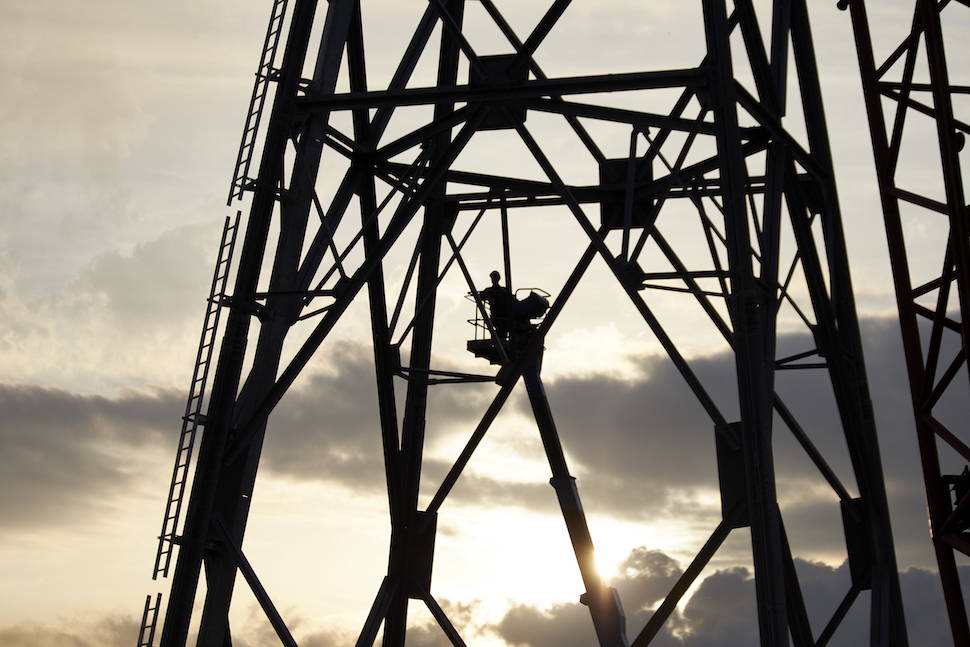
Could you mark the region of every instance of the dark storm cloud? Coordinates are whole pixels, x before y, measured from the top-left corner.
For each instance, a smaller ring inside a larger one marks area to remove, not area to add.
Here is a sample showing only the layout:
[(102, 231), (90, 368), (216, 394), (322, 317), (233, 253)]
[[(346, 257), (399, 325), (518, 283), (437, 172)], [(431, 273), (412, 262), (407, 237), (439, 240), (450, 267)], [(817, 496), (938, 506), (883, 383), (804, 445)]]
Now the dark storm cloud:
[[(748, 647), (759, 643), (754, 584), (750, 571), (742, 566), (716, 571), (704, 578), (682, 611), (675, 612), (651, 644), (656, 647)], [(544, 611), (527, 605), (513, 606), (491, 630), (513, 647), (543, 647), (554, 644), (560, 647), (591, 647), (595, 640), (587, 608), (578, 604), (557, 604)], [(628, 636), (633, 639), (649, 619), (659, 602), (682, 572), (677, 562), (659, 551), (651, 551), (641, 547), (632, 552), (622, 574), (609, 583), (619, 591), (626, 614)], [(913, 568), (900, 573), (909, 636), (922, 647), (942, 647), (952, 645), (938, 578), (934, 572)], [(847, 563), (835, 569), (824, 564), (795, 559), (813, 634), (816, 638), (828, 622), (850, 585)], [(868, 642), (868, 593), (862, 593), (829, 644), (841, 646), (861, 645)], [(970, 578), (970, 567), (961, 567), (965, 581)]]
[(91, 512), (101, 495), (106, 497), (123, 491), (140, 476), (129, 463), (134, 453), (158, 448), (177, 418), (181, 399), (175, 392), (129, 393), (117, 399), (77, 395), (60, 390), (37, 387), (0, 385), (0, 446), (4, 447), (0, 455), (0, 512), (7, 530), (28, 526), (61, 523), (68, 519)]

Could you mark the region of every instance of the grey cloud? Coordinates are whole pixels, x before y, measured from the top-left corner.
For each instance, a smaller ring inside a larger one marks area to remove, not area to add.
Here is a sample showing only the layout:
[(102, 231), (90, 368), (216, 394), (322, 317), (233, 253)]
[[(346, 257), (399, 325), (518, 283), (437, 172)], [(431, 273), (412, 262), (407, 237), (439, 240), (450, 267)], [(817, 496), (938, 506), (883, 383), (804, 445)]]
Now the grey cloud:
[[(579, 486), (588, 510), (634, 518), (650, 515), (692, 515), (715, 523), (720, 511), (683, 503), (693, 493), (718, 487), (712, 424), (669, 361), (655, 357), (641, 358), (642, 376), (631, 381), (600, 375), (561, 378), (546, 385), (564, 444), (576, 471), (580, 473)], [(893, 319), (863, 320), (868, 369), (896, 538), (903, 564), (931, 564), (917, 451), (897, 325)], [(837, 500), (780, 420), (775, 419), (774, 450), (779, 493), (793, 544), (837, 553), (844, 550)], [(855, 488), (845, 443), (825, 377), (818, 371), (787, 371), (779, 373), (777, 389), (850, 492)], [(693, 368), (716, 402), (729, 403), (735, 396), (734, 360), (727, 352), (690, 361)], [(779, 338), (780, 354), (803, 351), (814, 346), (805, 335), (784, 335)], [(521, 414), (530, 415), (525, 399), (517, 401)], [(944, 402), (942, 415), (963, 404)], [(725, 416), (732, 420), (731, 409), (725, 404)]]
[[(452, 602), (446, 598), (438, 601), (442, 609), (459, 634), (466, 642), (474, 644), (476, 637), (481, 635), (482, 627), (477, 624), (478, 603), (474, 601), (469, 603)], [(452, 644), (438, 624), (432, 621), (408, 627), (407, 638), (407, 645), (415, 647), (452, 647)], [(412, 601), (411, 605), (423, 605), (418, 601)]]
[[(735, 568), (717, 572), (704, 580), (696, 593), (687, 604), (676, 626), (677, 636), (685, 647), (746, 647), (758, 643), (755, 609), (754, 582), (747, 568)], [(899, 573), (910, 641), (925, 647), (948, 647), (952, 645), (937, 573), (922, 569), (912, 568)], [(847, 562), (836, 568), (819, 563), (796, 560), (796, 566), (805, 597), (806, 607), (814, 636), (818, 637), (850, 586)], [(837, 646), (859, 645), (868, 643), (868, 593), (863, 593), (836, 632), (830, 644)], [(961, 567), (964, 579), (970, 574), (970, 567)], [(965, 586), (965, 594), (970, 588)]]
[[(651, 355), (640, 359), (642, 377), (630, 381), (602, 375), (556, 379), (546, 385), (565, 445), (575, 461), (590, 472), (583, 485), (597, 479), (618, 489), (632, 483), (673, 491), (716, 487), (713, 424), (670, 361)], [(778, 389), (837, 471), (846, 473), (847, 459), (830, 399), (830, 389), (819, 372), (810, 378), (800, 371), (795, 375), (778, 374)], [(692, 368), (728, 420), (737, 420), (734, 358), (728, 352), (690, 360)], [(815, 478), (814, 468), (802, 458), (802, 451), (789, 442), (776, 449), (776, 469), (779, 480)], [(779, 338), (780, 354), (812, 348), (809, 338), (792, 335)], [(664, 503), (660, 500), (646, 501), (649, 497), (640, 497), (644, 509)], [(778, 420), (776, 438), (788, 434)], [(528, 406), (522, 401), (521, 408), (525, 414)], [(887, 349), (880, 348), (882, 357)]]
[[(634, 381), (599, 375), (579, 378), (563, 378), (547, 384), (547, 390), (564, 446), (575, 467), (585, 472), (579, 482), (590, 509), (608, 510), (627, 516), (639, 516), (663, 506), (674, 489), (714, 487), (716, 480), (713, 458), (713, 428), (681, 379), (658, 358), (651, 357), (642, 359), (641, 366), (647, 377)], [(708, 359), (698, 362), (700, 368), (715, 373), (731, 367)], [(520, 401), (522, 413), (530, 415), (527, 403)]]
[[(510, 645), (517, 647), (537, 647), (551, 645), (563, 647), (591, 647), (596, 644), (588, 609), (577, 603), (559, 603), (544, 611), (524, 604), (514, 605), (491, 630)], [(620, 567), (620, 574), (610, 582), (620, 595), (627, 620), (628, 634), (631, 638), (636, 634), (629, 634), (629, 629), (642, 626), (650, 614), (651, 605), (664, 597), (683, 572), (676, 561), (660, 551), (640, 547), (632, 551)]]
[[(250, 614), (243, 626), (235, 626), (231, 627), (233, 644), (239, 647), (260, 647), (281, 644), (278, 636), (258, 607), (254, 607), (250, 610)], [(291, 613), (287, 617), (288, 626), (295, 640), (303, 647), (334, 647), (347, 644), (354, 640), (351, 636), (338, 631), (320, 630), (303, 630), (304, 619)]]
[(229, 21), (219, 3), (174, 1), (163, 6), (127, 6), (102, 0), (73, 8), (55, 0), (40, 0), (1, 9), (0, 34), (10, 46), (0, 66), (4, 80), (3, 135), (0, 139), (0, 210), (6, 215), (0, 243), (23, 271), (18, 288), (34, 297), (63, 287), (92, 256), (150, 238), (159, 232), (197, 220), (220, 205), (240, 133), (258, 51), (252, 40), (238, 37), (241, 29), (254, 35), (264, 33), (268, 10), (259, 6), (240, 6)]
[(622, 599), (633, 601), (625, 607), (627, 613), (637, 613), (657, 601), (665, 597), (675, 582), (682, 575), (682, 570), (676, 560), (658, 550), (651, 550), (642, 546), (633, 550), (619, 567), (620, 576), (616, 577), (612, 584), (618, 591)]
[[(280, 477), (337, 484), (358, 492), (381, 493), (386, 488), (373, 363), (370, 350), (358, 344), (342, 343), (331, 346), (326, 353), (329, 373), (312, 375), (303, 386), (287, 394), (271, 418), (264, 445), (263, 464), (268, 471)], [(538, 474), (535, 482), (510, 482), (466, 470), (449, 496), (450, 500), (494, 506), (506, 505), (554, 511), (555, 496), (545, 473)], [(494, 385), (471, 385), (432, 388), (429, 397), (427, 441), (454, 434), (465, 436), (470, 434), (495, 390)], [(453, 463), (441, 458), (426, 456), (422, 469), (422, 492), (430, 496), (444, 478)], [(398, 419), (403, 414), (404, 392), (402, 387), (397, 394)], [(512, 445), (512, 451), (527, 451)]]
[(151, 241), (137, 245), (129, 254), (108, 252), (97, 257), (81, 271), (70, 290), (74, 304), (96, 310), (123, 329), (136, 328), (143, 334), (160, 328), (171, 329), (172, 325), (189, 322), (195, 323), (203, 309), (209, 286), (203, 279), (211, 273), (214, 262), (210, 238), (217, 234), (216, 228), (208, 225), (194, 225), (172, 230)]
[[(108, 251), (89, 259), (69, 281), (38, 293), (30, 285), (38, 281), (46, 284), (45, 271), (58, 271), (56, 265), (37, 257), (38, 271), (25, 272), (0, 242), (0, 350), (7, 361), (0, 366), (0, 381), (44, 384), (72, 390), (97, 391), (127, 387), (145, 388), (153, 385), (184, 386), (194, 353), (214, 262), (213, 248), (221, 229), (218, 223), (178, 227), (124, 252)], [(17, 244), (21, 251), (30, 246)], [(68, 231), (63, 238), (73, 238)]]
[[(682, 611), (676, 611), (652, 643), (656, 647), (750, 647), (758, 643), (754, 585), (749, 569), (739, 567), (717, 570), (704, 578)], [(441, 600), (442, 606), (465, 640), (492, 634), (512, 647), (592, 647), (596, 644), (587, 608), (577, 603), (556, 604), (545, 611), (528, 605), (513, 605), (496, 624), (478, 625), (477, 602), (462, 604)], [(106, 616), (68, 625), (17, 624), (0, 627), (0, 643), (5, 647), (117, 647), (131, 645), (137, 632), (136, 618), (129, 616)], [(632, 552), (621, 568), (622, 573), (609, 583), (620, 591), (627, 617), (628, 634), (632, 639), (646, 623), (658, 602), (683, 572), (677, 562), (662, 552), (641, 547)], [(913, 567), (900, 573), (909, 636), (922, 647), (947, 647), (951, 644), (937, 574)], [(823, 564), (795, 559), (813, 634), (816, 638), (849, 587), (848, 564), (835, 568)], [(309, 647), (334, 647), (352, 642), (354, 637), (345, 631), (318, 628), (299, 614), (287, 613), (291, 629), (300, 644)], [(833, 638), (832, 647), (848, 647), (868, 642), (867, 593), (863, 593)], [(243, 647), (257, 647), (278, 641), (259, 609), (253, 606), (244, 621), (234, 628), (233, 641)], [(449, 643), (437, 625), (427, 622), (409, 626), (409, 643), (419, 647), (447, 647)], [(964, 581), (970, 580), (970, 565), (961, 567)]]
[[(342, 343), (330, 346), (325, 355), (329, 373), (313, 375), (299, 388), (287, 394), (270, 420), (265, 444), (264, 465), (275, 474), (296, 479), (334, 482), (360, 491), (384, 489), (384, 468), (372, 352), (360, 344)], [(437, 435), (453, 433), (456, 425), (464, 426), (484, 409), (483, 397), (487, 397), (487, 387), (463, 385), (459, 387), (433, 389), (430, 393), (427, 436), (430, 441)], [(444, 462), (431, 459), (424, 464), (429, 477), (439, 481), (449, 467)], [(403, 390), (397, 393), (398, 419), (403, 413), (404, 401)]]
[(556, 604), (546, 611), (527, 605), (518, 605), (509, 610), (492, 630), (509, 645), (516, 647), (535, 647), (549, 645), (557, 645), (561, 647), (591, 647), (596, 643), (587, 608), (577, 604)]
[(108, 616), (92, 623), (73, 623), (69, 626), (62, 626), (27, 624), (19, 624), (0, 628), (0, 644), (4, 647), (130, 647), (135, 641), (139, 625), (132, 616)]
[[(555, 504), (556, 498), (552, 488), (543, 477), (534, 482), (524, 482), (504, 481), (469, 472), (461, 477), (450, 495), (449, 499), (467, 503), (491, 506), (501, 506), (522, 507), (538, 512), (546, 512), (558, 514)], [(441, 482), (451, 465), (445, 461), (433, 460), (428, 465), (426, 476), (423, 481), (427, 487), (422, 491), (430, 491)]]
[[(694, 494), (717, 485), (711, 424), (668, 363), (657, 358), (643, 358), (644, 377), (630, 382), (604, 376), (559, 379), (547, 385), (565, 446), (581, 476), (579, 483), (587, 510), (632, 518), (675, 514), (681, 519), (693, 518), (702, 526), (716, 524), (718, 510), (691, 502)], [(21, 524), (40, 522), (82, 500), (93, 501), (130, 477), (120, 459), (105, 447), (129, 448), (148, 439), (163, 447), (172, 436), (182, 404), (177, 393), (131, 394), (112, 400), (32, 387), (2, 387), (0, 401), (10, 413), (2, 423), (10, 483), (6, 500), (7, 518)], [(288, 393), (271, 419), (263, 457), (265, 471), (278, 477), (331, 483), (363, 493), (382, 494), (385, 484), (371, 353), (364, 346), (344, 343), (327, 348), (328, 373), (308, 376), (302, 385)], [(922, 494), (893, 325), (885, 320), (866, 322), (871, 374), (901, 564), (929, 564)], [(797, 555), (803, 547), (837, 556), (843, 553), (841, 523), (836, 501), (804, 488), (809, 481), (822, 483), (781, 429), (775, 433), (780, 493), (786, 497), (786, 524)], [(488, 505), (513, 505), (555, 514), (555, 501), (543, 472), (532, 482), (507, 482), (470, 471), (459, 480), (452, 497), (460, 502)], [(428, 435), (430, 441), (441, 435), (469, 433), (495, 388), (489, 385), (432, 388)], [(835, 455), (834, 468), (846, 474), (843, 443), (833, 421), (812, 412), (812, 391), (796, 384), (789, 391), (790, 406), (805, 409), (807, 426), (824, 452)], [(693, 364), (705, 383), (717, 385), (716, 397), (733, 388), (733, 360), (725, 354), (694, 360)], [(440, 483), (450, 463), (433, 457), (425, 462), (425, 493)], [(805, 338), (783, 337), (780, 343), (797, 350), (805, 346)], [(529, 415), (523, 397), (515, 405), (520, 415)], [(525, 447), (510, 441), (507, 451), (526, 452)]]
[(0, 385), (0, 410), (5, 411), (0, 423), (0, 486), (4, 494), (0, 502), (5, 529), (59, 523), (97, 508), (100, 498), (122, 492), (140, 476), (123, 456), (132, 457), (137, 452), (159, 448), (178, 415), (180, 397), (173, 392), (129, 393), (117, 399), (80, 396), (59, 390), (37, 387)]
[[(288, 627), (297, 643), (303, 647), (340, 647), (356, 643), (357, 635), (341, 629), (321, 629), (311, 624), (310, 620), (304, 616), (290, 611), (286, 616)], [(246, 621), (233, 629), (233, 644), (242, 647), (260, 647), (279, 644), (279, 640), (260, 609), (254, 605), (250, 609)], [(475, 622), (477, 603), (455, 603), (443, 598), (439, 603), (453, 625), (466, 640), (481, 633), (481, 629)], [(422, 622), (410, 622), (407, 631), (407, 643), (409, 647), (451, 647), (451, 643), (437, 624), (430, 620)], [(412, 608), (416, 605), (424, 605), (419, 601), (411, 601)]]
[[(719, 511), (693, 503), (696, 494), (717, 487), (712, 424), (669, 362), (657, 357), (641, 358), (643, 377), (631, 381), (602, 375), (563, 378), (547, 383), (550, 400), (588, 510), (636, 519), (674, 514), (714, 527)], [(313, 377), (305, 386), (287, 396), (272, 420), (264, 459), (266, 468), (280, 476), (339, 483), (363, 491), (381, 492), (384, 486), (372, 364), (368, 350), (346, 344), (332, 349), (327, 357), (333, 374)], [(897, 330), (892, 320), (880, 319), (864, 321), (871, 384), (901, 564), (930, 564), (922, 490)], [(837, 500), (778, 420), (775, 447), (779, 492), (785, 502), (786, 523), (796, 554), (802, 549), (845, 555)], [(802, 370), (779, 375), (779, 390), (848, 487), (854, 488), (845, 445), (822, 375)], [(461, 477), (452, 496), (462, 501), (487, 505), (513, 505), (555, 513), (544, 473), (532, 483), (504, 482), (471, 472)], [(429, 437), (471, 429), (493, 387), (433, 388), (429, 416)], [(691, 364), (717, 400), (725, 402), (734, 397), (734, 365), (728, 353), (693, 360)], [(425, 465), (425, 491), (439, 483), (448, 467), (447, 462), (430, 458)], [(788, 335), (778, 340), (783, 352), (798, 352), (811, 346), (806, 336)], [(530, 416), (526, 399), (520, 396), (512, 402), (519, 416)], [(509, 442), (503, 446), (510, 452), (524, 453), (527, 446)]]
[[(135, 643), (139, 628), (138, 620), (132, 615), (106, 615), (81, 621), (43, 624), (37, 623), (23, 623), (0, 626), (0, 644), (4, 647), (129, 647)], [(286, 613), (288, 627), (301, 647), (338, 647), (354, 643), (356, 636), (344, 630), (322, 629), (313, 625), (306, 617), (292, 611)], [(245, 618), (232, 628), (232, 642), (240, 647), (262, 647), (279, 644), (279, 639), (260, 608), (254, 605), (248, 609)], [(477, 635), (481, 632), (473, 619), (477, 609), (476, 604), (456, 604), (444, 599), (440, 605), (465, 638)], [(450, 643), (436, 623), (415, 623), (408, 628), (408, 645), (415, 647), (450, 647)], [(194, 644), (195, 636), (190, 634), (188, 644)]]
[(722, 647), (738, 647), (758, 644), (758, 629), (753, 587), (747, 569), (738, 567), (719, 571), (706, 578), (674, 624), (684, 634), (683, 643), (692, 647), (699, 647), (716, 644)]
[[(702, 580), (682, 611), (675, 611), (651, 645), (658, 647), (750, 647), (759, 643), (754, 584), (750, 570), (743, 566), (714, 571)], [(558, 604), (545, 611), (526, 605), (513, 606), (491, 630), (513, 647), (544, 647), (548, 645), (567, 647), (591, 647), (595, 642), (588, 610), (578, 604)], [(651, 616), (659, 595), (664, 595), (682, 571), (676, 561), (662, 553), (641, 547), (632, 552), (625, 565), (625, 572), (610, 583), (619, 590), (626, 610), (628, 635), (633, 639)], [(937, 573), (912, 567), (900, 574), (909, 636), (924, 647), (943, 647), (951, 644)], [(835, 568), (824, 564), (795, 559), (814, 638), (818, 637), (850, 586), (847, 563)], [(868, 643), (867, 593), (863, 593), (833, 637), (832, 646), (851, 646)], [(961, 567), (965, 577), (970, 574), (970, 567)]]
[[(139, 454), (169, 465), (185, 397), (177, 390), (130, 391), (113, 398), (75, 394), (64, 390), (34, 386), (0, 384), (0, 445), (5, 449), (0, 455), (0, 510), (7, 530), (55, 524), (93, 511), (143, 477), (134, 461)], [(369, 351), (354, 344), (334, 345), (327, 357), (333, 374), (309, 376), (306, 384), (289, 393), (272, 419), (263, 456), (265, 471), (278, 477), (325, 482), (372, 494), (384, 491), (383, 460), (374, 394), (374, 376)], [(549, 487), (510, 483), (469, 475), (455, 494), (466, 501), (488, 499), (503, 503), (535, 501)], [(474, 386), (461, 393), (452, 390), (438, 391), (431, 399), (437, 425), (464, 422), (467, 409), (478, 410), (468, 402), (481, 396), (481, 391)], [(430, 482), (440, 482), (449, 466), (445, 461), (430, 460), (425, 471)]]

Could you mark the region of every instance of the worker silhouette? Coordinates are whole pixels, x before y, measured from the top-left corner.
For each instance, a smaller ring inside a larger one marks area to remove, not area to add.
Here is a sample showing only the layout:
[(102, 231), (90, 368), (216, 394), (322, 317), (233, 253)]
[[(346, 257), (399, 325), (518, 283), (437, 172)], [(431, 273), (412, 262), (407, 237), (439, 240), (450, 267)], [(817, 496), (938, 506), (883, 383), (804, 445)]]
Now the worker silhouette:
[(489, 305), (489, 311), (496, 338), (502, 341), (507, 340), (512, 329), (515, 304), (515, 299), (509, 287), (500, 285), (501, 274), (497, 271), (490, 272), (491, 286), (481, 291), (479, 295)]

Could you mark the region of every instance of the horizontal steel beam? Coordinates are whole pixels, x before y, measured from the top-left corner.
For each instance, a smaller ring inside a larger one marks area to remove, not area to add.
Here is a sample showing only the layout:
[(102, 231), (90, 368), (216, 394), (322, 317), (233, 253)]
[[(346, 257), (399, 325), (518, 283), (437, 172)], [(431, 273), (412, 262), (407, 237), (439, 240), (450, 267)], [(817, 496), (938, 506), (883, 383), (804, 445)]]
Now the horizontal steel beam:
[(699, 134), (712, 135), (716, 134), (716, 125), (711, 122), (659, 114), (573, 102), (559, 101), (552, 99), (533, 99), (525, 102), (525, 106), (529, 109), (538, 111), (619, 123), (625, 123), (642, 128), (653, 127), (679, 131), (695, 132)]
[(677, 70), (557, 78), (553, 79), (538, 79), (519, 83), (481, 87), (466, 85), (451, 87), (429, 87), (336, 94), (321, 96), (308, 96), (297, 101), (298, 109), (307, 112), (322, 112), (346, 110), (357, 108), (378, 108), (388, 106), (423, 105), (445, 102), (498, 102), (510, 100), (538, 98), (546, 96), (703, 86), (706, 82), (706, 74), (697, 67)]

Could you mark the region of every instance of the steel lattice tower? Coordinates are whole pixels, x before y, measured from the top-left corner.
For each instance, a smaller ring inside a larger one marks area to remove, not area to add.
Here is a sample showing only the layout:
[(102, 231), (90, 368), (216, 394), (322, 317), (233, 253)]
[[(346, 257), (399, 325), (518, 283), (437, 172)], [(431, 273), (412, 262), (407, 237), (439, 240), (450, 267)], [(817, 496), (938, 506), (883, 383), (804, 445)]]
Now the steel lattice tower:
[[(864, 1), (840, 2), (840, 7), (851, 10), (884, 215), (929, 514), (930, 528), (955, 645), (970, 644), (970, 628), (955, 558), (957, 552), (970, 556), (970, 539), (966, 517), (970, 502), (966, 487), (970, 476), (958, 473), (970, 459), (966, 423), (968, 413), (966, 355), (970, 331), (970, 231), (965, 181), (959, 160), (970, 125), (955, 114), (956, 97), (970, 93), (968, 86), (951, 81), (945, 51), (944, 27), (947, 21), (967, 20), (970, 4), (963, 1), (916, 0), (905, 38), (876, 58)], [(943, 232), (936, 241), (912, 239), (910, 223), (927, 220), (931, 216), (933, 229)], [(935, 145), (940, 161), (927, 166), (913, 145), (913, 137), (919, 138), (920, 149)], [(929, 176), (914, 184), (905, 174), (916, 163)], [(959, 406), (960, 418), (954, 419), (940, 414), (941, 403)], [(917, 254), (931, 258), (929, 266), (913, 261)]]
[[(431, 592), (431, 575), (437, 514), (493, 421), (523, 380), (586, 591), (582, 596), (601, 646), (649, 645), (700, 573), (733, 530), (749, 528), (762, 645), (826, 645), (852, 605), (868, 599), (872, 646), (907, 644), (884, 484), (805, 0), (774, 0), (766, 34), (750, 0), (701, 0), (706, 55), (694, 68), (550, 78), (540, 68), (541, 48), (571, 3), (555, 0), (528, 34), (517, 34), (492, 0), (476, 3), (508, 43), (504, 52), (476, 52), (467, 36), (464, 0), (433, 0), (427, 4), (387, 87), (369, 87), (361, 2), (332, 0), (318, 12), (317, 0), (275, 0), (229, 198), (253, 194), (231, 295), (224, 294), (236, 228), (227, 222), (188, 406), (154, 573), (168, 575), (172, 555), (178, 554), (160, 640), (163, 647), (185, 646), (202, 569), (206, 580), (198, 645), (230, 645), (229, 608), (237, 571), (251, 587), (284, 645), (295, 642), (241, 549), (267, 421), (353, 301), (365, 299), (369, 308), (391, 527), (387, 574), (356, 644), (373, 645), (382, 627), (384, 647), (404, 646), (410, 600), (424, 602), (452, 644), (465, 644)], [(723, 518), (647, 625), (629, 641), (617, 593), (606, 586), (593, 565), (593, 542), (540, 375), (544, 339), (595, 258), (603, 263), (712, 421)], [(572, 266), (543, 319), (506, 338), (479, 297), (475, 305), (492, 338), (469, 343), (499, 368), (486, 375), (437, 370), (432, 362), (437, 292), (444, 273), (460, 270), (472, 295), (480, 292), (461, 252), (484, 216), (500, 221), (506, 281), (511, 271), (508, 221), (534, 207), (554, 208), (581, 231), (587, 245), (577, 261), (552, 248), (537, 252)], [(773, 434), (789, 432), (831, 491), (832, 506), (842, 518), (852, 583), (825, 627), (810, 627), (776, 488)], [(422, 510), (419, 497), (429, 386), (492, 381), (498, 389), (444, 480)], [(703, 315), (734, 358), (738, 384), (729, 401), (713, 394), (654, 307), (654, 295), (673, 292)], [(818, 430), (806, 425), (775, 388), (777, 371), (814, 375), (831, 392), (830, 407), (851, 466), (841, 478), (812, 440)], [(472, 140), (492, 131), (514, 137), (545, 176), (540, 180), (484, 171), (460, 156)], [(583, 145), (590, 183), (569, 182), (529, 125), (540, 113), (561, 117), (560, 128)], [(415, 228), (420, 229), (399, 296), (389, 292), (384, 259)], [(329, 195), (318, 189), (322, 155), (346, 159), (346, 171)], [(406, 106), (433, 107), (430, 118), (390, 137), (396, 109)], [(801, 328), (809, 347), (783, 356), (777, 344), (780, 320)], [(626, 156), (608, 158), (593, 122), (623, 129)], [(625, 91), (657, 97), (667, 110), (619, 108), (609, 98)], [(690, 213), (699, 234), (686, 245), (677, 242), (664, 215)], [(228, 310), (205, 415), (201, 405), (220, 312)], [(435, 84), (415, 86), (411, 76), (426, 50), (438, 60)], [(179, 517), (196, 428), (203, 429), (182, 530)], [(147, 599), (140, 644), (151, 645), (161, 601)], [(310, 55), (314, 21), (324, 23), (315, 54)], [(260, 149), (256, 144), (265, 105), (271, 106)], [(255, 150), (262, 150), (257, 175), (248, 177)], [(351, 128), (335, 127), (337, 115), (350, 113)], [(409, 325), (399, 318), (406, 301), (414, 313)], [(395, 391), (395, 380), (405, 383), (403, 407)], [(294, 354), (283, 353), (286, 342), (300, 344)], [(797, 119), (786, 113), (798, 101)]]

